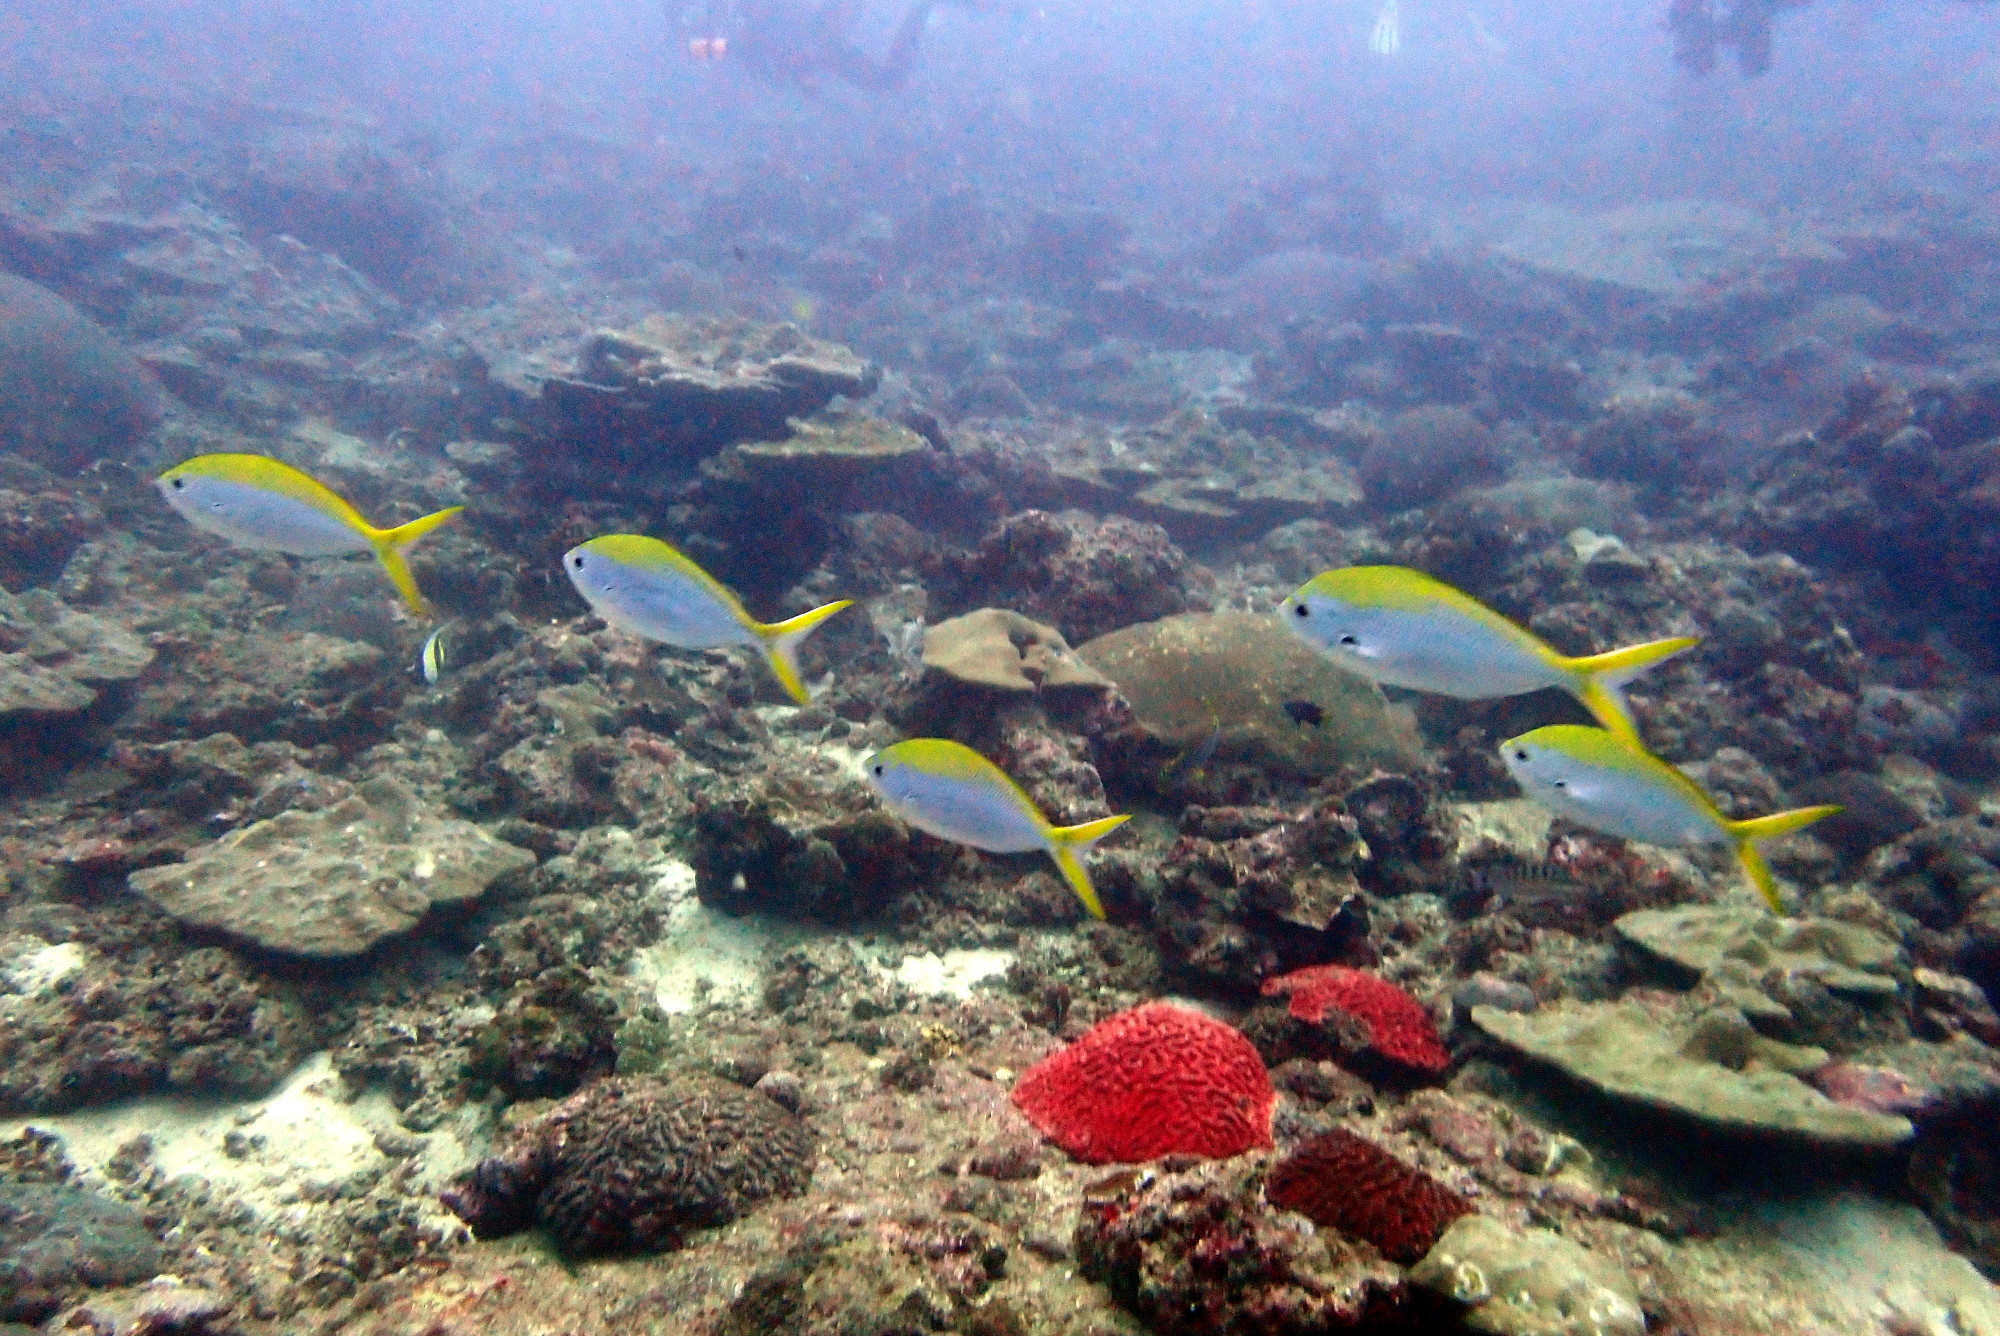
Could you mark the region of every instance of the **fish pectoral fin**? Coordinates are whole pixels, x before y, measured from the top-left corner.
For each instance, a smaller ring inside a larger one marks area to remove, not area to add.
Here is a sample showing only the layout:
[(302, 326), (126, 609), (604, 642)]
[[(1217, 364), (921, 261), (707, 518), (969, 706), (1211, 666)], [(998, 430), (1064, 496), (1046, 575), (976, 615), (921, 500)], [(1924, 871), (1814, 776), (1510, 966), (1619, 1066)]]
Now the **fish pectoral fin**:
[(1739, 859), (1747, 874), (1775, 913), (1783, 915), (1785, 910), (1777, 889), (1774, 877), (1756, 842), (1794, 832), (1844, 810), (1840, 805), (1821, 805), (1782, 812), (1758, 818), (1729, 822), (1726, 827), (1735, 841)]
[(810, 703), (810, 698), (799, 672), (796, 655), (798, 647), (825, 620), (852, 605), (853, 600), (837, 600), (778, 623), (756, 625), (757, 632), (764, 641), (772, 669), (787, 693), (802, 706)]
[(1558, 658), (1559, 666), (1576, 677), (1576, 694), (1599, 722), (1623, 740), (1642, 746), (1635, 721), (1621, 689), (1625, 684), (1660, 662), (1689, 650), (1700, 642), (1698, 637), (1673, 637), (1588, 656)]
[(1082, 865), (1079, 855), (1128, 820), (1130, 814), (1121, 814), (1066, 827), (1053, 827), (1048, 830), (1051, 854), (1066, 881), (1093, 917), (1103, 921), (1106, 915), (1086, 869)]
[(380, 562), (412, 611), (420, 615), (426, 613), (426, 606), (403, 554), (405, 549), (462, 512), (466, 507), (452, 506), (390, 529), (368, 529), (367, 535)]

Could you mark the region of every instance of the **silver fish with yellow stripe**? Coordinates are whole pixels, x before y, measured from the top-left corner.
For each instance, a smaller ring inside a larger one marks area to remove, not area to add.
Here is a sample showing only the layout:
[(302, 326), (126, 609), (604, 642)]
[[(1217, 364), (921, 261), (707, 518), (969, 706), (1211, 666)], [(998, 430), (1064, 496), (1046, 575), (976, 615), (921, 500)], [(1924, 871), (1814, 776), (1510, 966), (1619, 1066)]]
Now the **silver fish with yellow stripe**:
[(614, 628), (680, 648), (699, 649), (750, 646), (761, 653), (792, 700), (804, 706), (811, 698), (799, 674), (796, 655), (799, 644), (826, 619), (851, 605), (852, 600), (837, 600), (776, 624), (763, 624), (752, 617), (730, 591), (683, 554), (662, 541), (643, 535), (620, 534), (596, 537), (566, 552), (562, 565), (573, 585), (595, 612)]
[(1601, 729), (1575, 725), (1554, 725), (1532, 730), (1502, 744), (1501, 759), (1520, 787), (1532, 798), (1579, 825), (1626, 839), (1667, 846), (1722, 845), (1733, 847), (1744, 870), (1774, 912), (1785, 913), (1774, 878), (1755, 842), (1796, 831), (1843, 810), (1835, 805), (1812, 806), (1747, 820), (1729, 820), (1688, 776), (1657, 757)]
[(1495, 699), (1555, 687), (1574, 695), (1603, 725), (1636, 746), (1640, 738), (1622, 693), (1623, 685), (1647, 669), (1698, 644), (1698, 637), (1673, 637), (1590, 656), (1566, 657), (1529, 631), (1458, 590), (1417, 570), (1394, 566), (1362, 566), (1332, 570), (1314, 577), (1279, 606), (1283, 620), (1299, 635), (1349, 669), (1384, 684), (1469, 700)]
[(456, 505), (390, 529), (371, 525), (346, 500), (309, 475), (277, 459), (251, 454), (210, 454), (189, 459), (164, 472), (154, 483), (167, 502), (197, 528), (246, 548), (276, 551), (304, 557), (372, 552), (412, 611), (422, 616), (427, 608), (404, 556), (405, 549), (465, 509)]
[(975, 750), (953, 741), (938, 739), (912, 739), (886, 747), (864, 763), (868, 780), (887, 804), (909, 824), (939, 837), (991, 852), (1047, 852), (1056, 862), (1059, 871), (1093, 917), (1104, 920), (1105, 912), (1079, 855), (1130, 818), (1123, 814), (1065, 827), (1052, 826), (1033, 801), (1009, 776)]

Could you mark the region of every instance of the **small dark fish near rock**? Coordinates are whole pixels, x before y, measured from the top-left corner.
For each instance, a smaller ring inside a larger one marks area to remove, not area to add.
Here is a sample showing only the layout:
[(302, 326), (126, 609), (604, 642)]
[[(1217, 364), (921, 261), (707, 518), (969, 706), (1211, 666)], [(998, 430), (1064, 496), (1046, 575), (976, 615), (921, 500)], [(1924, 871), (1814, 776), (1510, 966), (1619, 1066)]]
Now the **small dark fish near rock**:
[(1324, 711), (1314, 702), (1307, 700), (1288, 700), (1283, 703), (1283, 709), (1296, 725), (1310, 727), (1319, 727), (1324, 721)]

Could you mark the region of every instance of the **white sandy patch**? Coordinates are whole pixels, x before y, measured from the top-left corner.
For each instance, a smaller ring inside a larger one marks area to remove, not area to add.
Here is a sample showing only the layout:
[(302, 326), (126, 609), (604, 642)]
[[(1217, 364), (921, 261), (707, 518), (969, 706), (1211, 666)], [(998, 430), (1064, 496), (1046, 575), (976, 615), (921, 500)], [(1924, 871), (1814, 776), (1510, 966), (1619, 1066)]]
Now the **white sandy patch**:
[(43, 994), (84, 969), (89, 961), (89, 952), (78, 943), (47, 944), (36, 937), (14, 938), (9, 951), (0, 951), (0, 983), (4, 983), (6, 990), (28, 997)]
[[(153, 1162), (169, 1177), (199, 1177), (266, 1219), (309, 1209), (312, 1201), (350, 1188), (363, 1190), (395, 1162), (376, 1146), (377, 1133), (406, 1142), (415, 1136), (398, 1125), (396, 1108), (378, 1091), (346, 1103), (328, 1052), (309, 1057), (273, 1094), (261, 1100), (227, 1103), (165, 1097), (140, 1099), (75, 1113), (0, 1122), (0, 1137), (12, 1138), (31, 1125), (59, 1135), (72, 1162), (87, 1173), (101, 1174), (120, 1147), (143, 1134), (153, 1139)], [(475, 1157), (467, 1146), (478, 1111), (470, 1111), (419, 1139), (417, 1192), (428, 1197)], [(238, 1156), (225, 1149), (230, 1133), (240, 1133)]]
[(1717, 1243), (1738, 1250), (1739, 1259), (1760, 1261), (1783, 1278), (1796, 1293), (1812, 1296), (1817, 1317), (1838, 1331), (1897, 1330), (1956, 1336), (2000, 1336), (2000, 1291), (1944, 1243), (1933, 1224), (1915, 1207), (1849, 1192), (1758, 1206), (1747, 1231), (1726, 1233)]
[(757, 915), (732, 916), (703, 905), (695, 894), (695, 872), (686, 862), (671, 860), (657, 866), (654, 891), (665, 903), (662, 937), (636, 953), (630, 971), (641, 986), (651, 991), (661, 1009), (670, 1014), (688, 1013), (704, 1003), (753, 1002), (759, 995), (772, 959), (814, 936), (806, 929)]
[(1463, 858), (1484, 844), (1489, 844), (1526, 861), (1539, 861), (1545, 854), (1552, 815), (1548, 809), (1527, 798), (1453, 804), (1459, 817), (1455, 856)]
[(961, 1001), (970, 997), (975, 986), (983, 980), (1005, 974), (1016, 958), (1014, 952), (995, 949), (954, 949), (941, 954), (933, 952), (904, 956), (892, 966), (887, 960), (871, 961), (875, 969), (918, 995), (930, 997), (942, 996)]

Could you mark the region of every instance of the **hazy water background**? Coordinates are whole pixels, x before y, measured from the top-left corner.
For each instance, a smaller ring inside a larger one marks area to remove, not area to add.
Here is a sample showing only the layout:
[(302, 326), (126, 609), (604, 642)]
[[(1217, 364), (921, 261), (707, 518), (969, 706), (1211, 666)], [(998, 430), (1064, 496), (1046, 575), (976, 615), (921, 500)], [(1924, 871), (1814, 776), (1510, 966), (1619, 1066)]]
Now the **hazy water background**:
[[(0, 72), (26, 134), (37, 106), (108, 97), (194, 101), (250, 123), (310, 103), (374, 119), (382, 132), (420, 139), (504, 203), (511, 185), (536, 195), (533, 166), (552, 152), (595, 159), (672, 229), (714, 181), (764, 173), (820, 204), (894, 211), (945, 185), (1027, 203), (1112, 209), (1146, 242), (1169, 250), (1197, 233), (1245, 184), (1295, 171), (1374, 176), (1386, 190), (1436, 198), (1486, 192), (1612, 202), (1698, 193), (1769, 208), (1905, 192), (1968, 170), (1962, 151), (1990, 144), (2000, 127), (2000, 14), (1992, 5), (1827, 3), (1779, 18), (1777, 68), (1751, 81), (1727, 67), (1702, 80), (1673, 68), (1658, 0), (1549, 4), (1405, 0), (1402, 51), (1388, 59), (1367, 50), (1374, 3), (1046, 3), (1003, 15), (939, 9), (911, 87), (890, 95), (758, 81), (735, 62), (692, 62), (676, 15), (657, 3), (335, 3), (20, 5), (0, 9)], [(545, 224), (560, 233), (564, 208), (544, 197)], [(872, 13), (878, 43), (899, 8)]]

